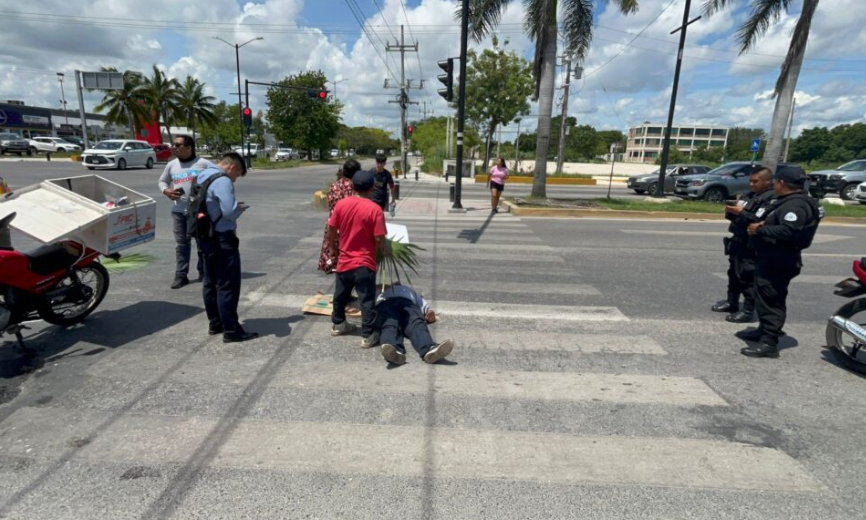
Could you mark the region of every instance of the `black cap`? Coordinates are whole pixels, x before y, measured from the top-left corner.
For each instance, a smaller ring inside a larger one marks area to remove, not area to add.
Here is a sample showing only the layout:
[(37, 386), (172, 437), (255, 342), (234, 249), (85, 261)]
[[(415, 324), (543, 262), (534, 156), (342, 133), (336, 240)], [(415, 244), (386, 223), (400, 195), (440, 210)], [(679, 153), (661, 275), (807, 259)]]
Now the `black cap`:
[(794, 186), (800, 187), (804, 186), (807, 180), (807, 176), (804, 170), (798, 166), (786, 165), (778, 165), (773, 179), (783, 181), (787, 184)]
[(353, 187), (356, 192), (366, 192), (373, 188), (375, 182), (373, 173), (365, 170), (363, 171), (356, 172), (352, 178)]

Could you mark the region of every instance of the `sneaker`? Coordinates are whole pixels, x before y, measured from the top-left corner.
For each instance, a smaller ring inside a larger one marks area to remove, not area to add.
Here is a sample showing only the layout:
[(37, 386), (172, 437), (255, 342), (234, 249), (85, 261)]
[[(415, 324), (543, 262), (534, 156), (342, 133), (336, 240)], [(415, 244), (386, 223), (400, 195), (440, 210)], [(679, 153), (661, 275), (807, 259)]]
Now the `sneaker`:
[(190, 283), (188, 277), (181, 275), (175, 277), (170, 289), (178, 289), (184, 287)]
[(380, 349), (383, 356), (385, 360), (392, 364), (397, 365), (401, 365), (405, 364), (406, 360), (405, 353), (399, 351), (394, 345), (388, 344), (382, 344)]
[(427, 364), (433, 364), (446, 357), (451, 353), (454, 347), (454, 344), (452, 340), (448, 339), (437, 344), (426, 353), (423, 359)]
[(345, 321), (337, 325), (336, 324), (332, 326), (331, 335), (334, 336), (339, 336), (352, 333), (358, 328), (347, 321)]
[(361, 348), (371, 348), (379, 344), (380, 340), (380, 336), (378, 332), (374, 332), (368, 336), (363, 338), (361, 344)]

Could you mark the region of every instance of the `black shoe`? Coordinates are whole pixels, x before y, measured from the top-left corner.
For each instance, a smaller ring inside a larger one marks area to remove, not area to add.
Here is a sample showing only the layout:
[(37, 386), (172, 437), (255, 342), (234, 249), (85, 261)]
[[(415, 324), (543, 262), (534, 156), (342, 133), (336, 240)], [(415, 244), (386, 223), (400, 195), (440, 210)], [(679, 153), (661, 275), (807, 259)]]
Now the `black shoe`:
[(734, 323), (753, 323), (757, 321), (757, 320), (753, 312), (739, 311), (740, 312), (730, 314), (725, 318), (727, 322)]
[(735, 313), (739, 310), (738, 305), (734, 304), (732, 305), (729, 301), (725, 300), (721, 300), (711, 307), (713, 312), (728, 313)]
[(223, 335), (223, 343), (245, 342), (246, 341), (257, 338), (259, 334), (255, 332), (240, 332), (238, 333), (227, 333)]
[(779, 358), (779, 353), (778, 346), (770, 345), (766, 343), (759, 343), (761, 344), (747, 346), (741, 349), (742, 354), (750, 357), (763, 358)]
[(759, 341), (762, 336), (762, 332), (758, 329), (745, 329), (747, 330), (742, 330), (735, 333), (735, 336), (743, 340), (748, 341)]
[(183, 287), (189, 284), (189, 279), (185, 276), (179, 275), (175, 277), (170, 289), (178, 289)]
[(202, 283), (203, 281), (203, 277), (200, 273), (197, 278), (193, 279), (190, 283)]
[(218, 327), (209, 328), (208, 330), (208, 334), (212, 336), (215, 335), (221, 334), (225, 331), (224, 330), (222, 326)]

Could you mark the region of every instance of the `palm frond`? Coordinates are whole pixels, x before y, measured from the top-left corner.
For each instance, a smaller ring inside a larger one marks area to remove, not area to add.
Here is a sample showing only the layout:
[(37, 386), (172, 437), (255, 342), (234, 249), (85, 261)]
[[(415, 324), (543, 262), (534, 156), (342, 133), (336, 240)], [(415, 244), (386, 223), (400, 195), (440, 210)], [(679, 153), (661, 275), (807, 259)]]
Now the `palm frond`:
[(722, 10), (728, 6), (736, 2), (738, 0), (704, 0), (702, 11), (704, 16), (709, 17)]
[(749, 18), (738, 31), (737, 38), (740, 43), (740, 54), (744, 53), (751, 49), (759, 37), (766, 33), (772, 23), (778, 21), (783, 10), (787, 11), (791, 0), (754, 0), (751, 13)]
[[(490, 34), (491, 30), (500, 24), (502, 15), (510, 0), (467, 0), (470, 2), (469, 7), (469, 35), (476, 41), (480, 41)], [(455, 18), (459, 21), (462, 16), (463, 0), (457, 2), (457, 9), (455, 13)]]
[(589, 49), (592, 40), (593, 30), (593, 0), (562, 0), (562, 30), (566, 45), (566, 53), (571, 54), (579, 61), (583, 61)]
[(804, 0), (803, 7), (799, 18), (794, 30), (788, 52), (782, 66), (775, 88), (774, 95), (778, 96), (781, 92), (787, 78), (792, 67), (797, 64), (798, 69), (805, 53), (812, 21), (818, 4), (818, 0)]
[(104, 267), (112, 273), (123, 273), (144, 268), (151, 264), (156, 259), (153, 256), (144, 254), (132, 254), (127, 256), (122, 256), (118, 261), (105, 262)]
[(638, 11), (639, 7), (639, 0), (613, 0), (616, 5), (618, 5), (621, 13), (626, 15), (634, 13)]

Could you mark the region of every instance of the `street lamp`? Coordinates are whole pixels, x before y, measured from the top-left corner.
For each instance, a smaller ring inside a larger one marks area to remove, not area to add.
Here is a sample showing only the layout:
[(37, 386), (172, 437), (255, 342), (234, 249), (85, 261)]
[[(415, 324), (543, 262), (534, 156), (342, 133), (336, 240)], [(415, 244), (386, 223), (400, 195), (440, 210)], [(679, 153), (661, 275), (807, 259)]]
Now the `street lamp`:
[[(214, 39), (218, 40), (234, 48), (236, 52), (236, 59), (237, 81), (238, 89), (239, 111), (239, 125), (241, 137), (241, 144), (243, 147), (243, 105), (241, 93), (240, 68), (239, 63), (239, 49), (244, 46), (254, 41), (263, 40), (263, 37), (256, 37), (242, 44), (233, 44), (215, 35)], [(249, 161), (248, 157), (247, 161)]]
[(67, 110), (67, 103), (65, 99), (65, 95), (63, 83), (65, 75), (61, 72), (56, 72), (60, 84), (62, 97), (61, 102), (63, 107), (65, 120), (67, 128), (69, 124)]
[(330, 81), (325, 82), (328, 83), (332, 83), (334, 86), (334, 100), (335, 104), (338, 100), (337, 95), (337, 85), (340, 83), (347, 81), (349, 79), (340, 79), (342, 80)]

